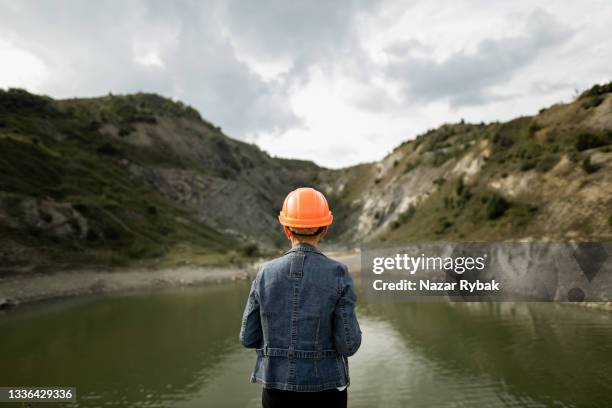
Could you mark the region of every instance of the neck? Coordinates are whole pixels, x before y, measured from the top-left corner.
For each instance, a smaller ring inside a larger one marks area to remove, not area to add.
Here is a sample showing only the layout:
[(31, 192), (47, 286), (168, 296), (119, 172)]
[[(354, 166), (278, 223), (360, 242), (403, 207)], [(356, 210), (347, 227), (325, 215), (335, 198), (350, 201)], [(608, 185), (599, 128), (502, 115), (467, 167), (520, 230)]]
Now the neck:
[(311, 241), (313, 242), (305, 241), (300, 241), (294, 238), (291, 239), (292, 247), (294, 247), (301, 244), (306, 244), (308, 245), (315, 246), (317, 245), (319, 240)]

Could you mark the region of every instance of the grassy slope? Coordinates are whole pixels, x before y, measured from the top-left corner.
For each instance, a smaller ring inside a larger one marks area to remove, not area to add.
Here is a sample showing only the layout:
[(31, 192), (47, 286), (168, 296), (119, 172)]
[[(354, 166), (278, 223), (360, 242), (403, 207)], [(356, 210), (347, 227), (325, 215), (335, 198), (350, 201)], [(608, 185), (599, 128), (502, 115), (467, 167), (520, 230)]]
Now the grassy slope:
[[(122, 158), (143, 165), (151, 164), (186, 167), (192, 165), (169, 152), (162, 152), (133, 146), (105, 136), (98, 130), (102, 123), (112, 123), (128, 132), (134, 122), (154, 122), (159, 114), (201, 120), (194, 110), (153, 95), (140, 95), (132, 97), (111, 97), (82, 101), (56, 101), (14, 90), (0, 93), (0, 189), (5, 209), (17, 224), (0, 223), (3, 246), (35, 249), (36, 262), (43, 264), (90, 262), (121, 264), (129, 260), (162, 256), (181, 243), (197, 248), (198, 254), (212, 262), (226, 260), (234, 255), (230, 249), (239, 247), (235, 242), (201, 222), (195, 220), (191, 211), (168, 200), (141, 181), (131, 176), (122, 165)], [(51, 214), (45, 214), (39, 209), (33, 222), (32, 215), (23, 209), (23, 200), (29, 196), (37, 202), (48, 201), (67, 203), (87, 221), (86, 232), (76, 216), (68, 221), (74, 232), (58, 235), (50, 226), (54, 221)]]
[[(352, 240), (407, 241), (474, 240), (499, 240), (531, 237), (556, 239), (583, 238), (611, 239), (612, 235), (612, 120), (612, 84), (597, 86), (581, 95), (575, 102), (544, 109), (536, 116), (519, 118), (505, 123), (444, 125), (400, 146), (380, 162), (336, 171), (327, 175), (327, 182), (332, 185), (332, 197), (344, 211), (349, 210), (353, 215), (343, 214), (342, 220), (347, 230), (344, 237)], [(410, 194), (411, 177), (424, 184), (428, 177), (434, 178), (425, 195), (401, 212), (397, 208), (402, 198)], [(483, 163), (474, 177), (470, 178), (454, 169), (479, 158)], [(364, 231), (349, 228), (364, 222), (368, 218), (375, 227)]]
[[(532, 189), (528, 189), (513, 197), (491, 188), (491, 180), (529, 172), (535, 172), (535, 178), (542, 181), (560, 161), (563, 155), (571, 160), (569, 168), (556, 177), (571, 179), (581, 179), (582, 186), (595, 185), (605, 179), (609, 186), (610, 167), (600, 168), (589, 164), (593, 154), (597, 152), (609, 153), (612, 142), (612, 129), (588, 129), (549, 119), (544, 111), (539, 117), (517, 119), (506, 123), (486, 126), (479, 130), (479, 137), (484, 137), (490, 142), (491, 152), (477, 179), (469, 185), (460, 178), (440, 180), (440, 187), (418, 207), (409, 210), (380, 238), (392, 240), (443, 240), (453, 239), (494, 240), (531, 237), (561, 237), (566, 232), (560, 224), (556, 231), (551, 231), (545, 208), (553, 197), (545, 196), (540, 189), (541, 184), (534, 180)], [(609, 238), (612, 230), (612, 200), (602, 207), (608, 228), (601, 228), (602, 221), (580, 216), (581, 207), (574, 208), (576, 220), (571, 226), (572, 232), (581, 238)], [(570, 111), (564, 113), (562, 121), (570, 115), (575, 124), (579, 124), (601, 100), (599, 96), (591, 96), (587, 94), (573, 106), (556, 108)], [(435, 142), (431, 142), (429, 149), (436, 149)]]

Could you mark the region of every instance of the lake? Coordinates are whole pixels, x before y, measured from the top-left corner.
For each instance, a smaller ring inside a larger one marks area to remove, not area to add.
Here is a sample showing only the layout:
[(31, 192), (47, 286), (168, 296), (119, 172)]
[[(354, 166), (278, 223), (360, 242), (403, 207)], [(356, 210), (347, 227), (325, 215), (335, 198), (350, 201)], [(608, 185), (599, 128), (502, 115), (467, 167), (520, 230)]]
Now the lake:
[[(358, 353), (349, 359), (352, 381), (349, 391), (349, 407), (612, 407), (612, 314), (569, 305), (546, 303), (368, 303), (362, 300), (357, 309), (363, 333), (363, 344)], [(242, 348), (238, 341), (240, 322), (249, 283), (240, 282), (206, 287), (174, 288), (145, 293), (113, 294), (25, 305), (0, 315), (0, 386), (77, 386), (78, 403), (66, 406), (94, 407), (260, 407), (260, 386), (248, 382), (254, 359), (253, 351)]]

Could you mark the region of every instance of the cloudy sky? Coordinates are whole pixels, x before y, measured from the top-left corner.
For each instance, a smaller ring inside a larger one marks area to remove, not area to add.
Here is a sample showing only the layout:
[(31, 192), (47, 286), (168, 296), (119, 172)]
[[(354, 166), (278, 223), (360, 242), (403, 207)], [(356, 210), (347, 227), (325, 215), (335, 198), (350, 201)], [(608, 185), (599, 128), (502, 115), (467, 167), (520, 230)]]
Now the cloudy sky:
[(504, 120), (524, 114), (531, 114), (552, 103), (571, 100), (577, 90), (612, 80), (612, 3), (608, 0), (497, 1), (481, 0), (415, 1), (288, 1), (284, 0), (246, 1), (18, 1), (0, 0), (0, 87), (21, 87), (58, 98), (144, 91), (155, 92), (189, 103), (232, 137), (256, 143), (273, 155), (309, 159), (333, 168), (379, 159), (401, 142), (446, 122)]

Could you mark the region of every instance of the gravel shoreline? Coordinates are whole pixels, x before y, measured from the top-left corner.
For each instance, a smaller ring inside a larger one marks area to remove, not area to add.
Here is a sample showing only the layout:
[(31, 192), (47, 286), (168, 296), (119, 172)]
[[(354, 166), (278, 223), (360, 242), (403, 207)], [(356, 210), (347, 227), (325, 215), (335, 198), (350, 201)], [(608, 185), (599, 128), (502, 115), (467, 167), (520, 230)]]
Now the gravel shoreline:
[[(255, 276), (259, 262), (246, 266), (222, 266), (218, 267), (184, 266), (160, 269), (135, 268), (127, 269), (62, 271), (57, 273), (16, 276), (0, 278), (0, 310), (7, 309), (26, 303), (77, 296), (126, 291), (144, 290), (171, 287), (206, 285), (243, 280), (250, 280)], [(328, 252), (329, 256), (345, 263), (354, 274), (358, 273), (360, 266), (359, 254), (354, 251), (343, 251), (341, 252)], [(562, 302), (566, 304), (601, 311), (612, 312), (612, 302)]]
[[(47, 273), (16, 275), (0, 278), (0, 310), (10, 309), (20, 304), (77, 296), (82, 296), (105, 293), (165, 288), (169, 287), (207, 285), (242, 280), (250, 280), (255, 276), (258, 266), (263, 260), (241, 267), (236, 265), (220, 266), (216, 267), (187, 265), (170, 268), (142, 268), (134, 267), (126, 269), (85, 269), (62, 271)], [(355, 272), (359, 267), (359, 255), (353, 251), (328, 251), (328, 255), (348, 264)]]
[(257, 272), (255, 267), (239, 267), (235, 266), (217, 267), (180, 266), (175, 268), (159, 269), (93, 270), (83, 270), (65, 271), (47, 274), (41, 274), (0, 278), (0, 309), (7, 309), (21, 304), (53, 299), (95, 294), (125, 291), (153, 289), (167, 287), (215, 284), (231, 281), (250, 279)]
[[(260, 260), (249, 265), (243, 266), (230, 265), (218, 267), (187, 265), (170, 268), (141, 268), (135, 267), (124, 269), (85, 269), (61, 271), (50, 273), (16, 275), (0, 278), (0, 310), (10, 309), (20, 304), (70, 297), (116, 292), (156, 289), (170, 287), (206, 285), (242, 280), (250, 280), (256, 275), (258, 265), (264, 260)], [(346, 263), (355, 273), (359, 268), (359, 257), (356, 251), (326, 251), (327, 255)]]

